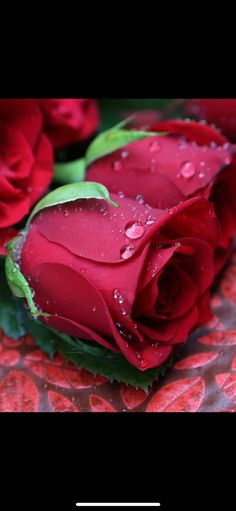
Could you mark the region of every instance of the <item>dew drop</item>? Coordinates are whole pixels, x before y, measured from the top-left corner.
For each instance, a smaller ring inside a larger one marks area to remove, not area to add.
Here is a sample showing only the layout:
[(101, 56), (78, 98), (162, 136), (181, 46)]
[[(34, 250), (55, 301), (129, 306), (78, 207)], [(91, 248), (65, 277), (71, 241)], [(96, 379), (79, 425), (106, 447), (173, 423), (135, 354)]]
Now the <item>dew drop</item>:
[(199, 178), (202, 179), (206, 176), (205, 175), (202, 171), (200, 174), (199, 172)]
[(122, 295), (120, 295), (118, 299), (118, 303), (121, 304), (125, 303), (124, 302), (124, 299)]
[(116, 160), (112, 163), (112, 167), (114, 171), (121, 171), (122, 169), (122, 165), (121, 161), (117, 160)]
[(125, 196), (123, 192), (121, 190), (120, 192), (119, 190), (118, 195), (120, 198), (124, 198)]
[(113, 293), (113, 296), (116, 301), (120, 296), (120, 291), (117, 289), (115, 289)]
[(161, 147), (159, 142), (157, 140), (154, 140), (150, 143), (149, 148), (150, 152), (157, 152), (159, 151)]
[(96, 310), (96, 306), (93, 306), (92, 309), (93, 312), (97, 311)]
[(123, 150), (121, 153), (121, 158), (125, 159), (129, 157), (129, 152), (127, 150)]
[(147, 367), (147, 362), (146, 361), (142, 359), (142, 360), (139, 361), (138, 364), (141, 369), (143, 369)]
[(217, 146), (216, 142), (212, 141), (210, 144), (211, 149), (216, 149), (217, 147)]
[(146, 226), (147, 225), (149, 226), (154, 224), (156, 220), (156, 218), (152, 216), (149, 216), (146, 222)]
[(140, 204), (144, 204), (144, 199), (142, 195), (138, 194), (136, 197), (136, 201)]
[(126, 245), (122, 246), (120, 252), (121, 258), (125, 260), (130, 258), (133, 255), (134, 251), (135, 250), (133, 245), (129, 244), (130, 245)]
[(144, 233), (144, 227), (141, 222), (130, 222), (126, 225), (125, 230), (125, 235), (130, 239), (138, 239), (142, 237)]
[(196, 169), (194, 163), (189, 161), (190, 162), (186, 162), (183, 164), (182, 165), (180, 170), (181, 176), (185, 178), (185, 179), (189, 179), (193, 177), (196, 173)]
[(65, 217), (69, 216), (69, 211), (68, 210), (64, 210), (64, 212), (63, 213)]

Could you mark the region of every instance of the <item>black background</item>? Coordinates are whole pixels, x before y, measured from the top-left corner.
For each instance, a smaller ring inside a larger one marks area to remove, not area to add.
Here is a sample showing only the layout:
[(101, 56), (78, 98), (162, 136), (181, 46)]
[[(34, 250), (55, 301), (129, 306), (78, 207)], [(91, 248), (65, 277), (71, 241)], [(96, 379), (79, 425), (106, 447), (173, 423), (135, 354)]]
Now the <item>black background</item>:
[(236, 453), (235, 442), (235, 416), (231, 414), (93, 414), (1, 414), (1, 478), (0, 509), (46, 510), (51, 511), (57, 510), (68, 511), (75, 509), (75, 502), (161, 502), (161, 510), (189, 509), (233, 509), (235, 474), (233, 467)]

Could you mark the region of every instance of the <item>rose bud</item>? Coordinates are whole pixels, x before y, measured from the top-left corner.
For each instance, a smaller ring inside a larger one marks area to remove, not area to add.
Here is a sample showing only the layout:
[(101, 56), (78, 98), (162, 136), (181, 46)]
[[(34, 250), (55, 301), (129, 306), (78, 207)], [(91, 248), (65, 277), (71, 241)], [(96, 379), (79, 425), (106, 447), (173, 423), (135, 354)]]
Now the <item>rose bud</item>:
[(0, 229), (8, 227), (13, 225), (20, 221), (25, 215), (29, 213), (31, 207), (43, 194), (47, 189), (50, 183), (52, 177), (53, 163), (52, 147), (47, 138), (42, 132), (42, 116), (39, 108), (35, 100), (25, 99), (0, 99), (0, 210)]
[(20, 269), (33, 292), (34, 301), (38, 309), (50, 316), (41, 318), (47, 325), (63, 333), (88, 341), (94, 341), (115, 352), (120, 352), (136, 368), (143, 370), (161, 365), (171, 354), (177, 344), (183, 343), (194, 329), (211, 318), (209, 303), (209, 289), (214, 277), (213, 254), (217, 242), (218, 226), (212, 205), (203, 198), (194, 198), (179, 204), (172, 209), (158, 209), (145, 205), (141, 199), (131, 200), (119, 195), (111, 194), (111, 199), (120, 206), (118, 210), (103, 200), (88, 198), (47, 207), (34, 216), (24, 237), (19, 261)]
[(214, 123), (231, 141), (236, 142), (236, 99), (193, 99), (186, 102), (186, 110), (189, 115), (194, 117), (199, 120), (205, 120), (209, 123)]
[(50, 140), (55, 148), (59, 148), (63, 146), (82, 141), (91, 136), (97, 129), (99, 122), (99, 116), (96, 101), (92, 99), (39, 99), (39, 104), (42, 110), (44, 118), (44, 129)]
[(144, 201), (154, 207), (159, 208), (173, 207), (181, 201), (191, 197), (199, 195), (208, 199), (213, 202), (221, 228), (219, 246), (216, 255), (216, 272), (222, 267), (228, 254), (229, 245), (236, 228), (236, 203), (235, 199), (236, 187), (236, 159), (233, 155), (234, 149), (220, 133), (211, 127), (194, 122), (180, 121), (167, 121), (156, 124), (150, 128), (151, 132), (159, 132), (164, 134), (132, 142), (94, 161), (88, 166), (86, 180), (91, 181), (98, 181), (107, 187), (109, 191), (116, 193), (121, 190), (126, 196), (133, 198), (141, 194)]

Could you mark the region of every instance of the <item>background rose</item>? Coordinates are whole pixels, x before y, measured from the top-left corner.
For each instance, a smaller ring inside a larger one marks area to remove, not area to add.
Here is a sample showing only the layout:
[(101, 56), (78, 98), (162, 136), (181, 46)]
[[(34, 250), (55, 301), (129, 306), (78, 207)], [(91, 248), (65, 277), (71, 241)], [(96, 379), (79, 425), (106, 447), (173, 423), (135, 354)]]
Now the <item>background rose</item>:
[(181, 204), (172, 210), (159, 210), (113, 194), (111, 198), (121, 207), (116, 209), (103, 201), (86, 199), (45, 209), (34, 218), (21, 252), (21, 270), (34, 292), (35, 303), (44, 312), (51, 314), (51, 318), (43, 320), (51, 327), (82, 339), (95, 341), (111, 350), (121, 352), (131, 364), (142, 370), (158, 366), (168, 358), (176, 344), (185, 341), (190, 331), (210, 318), (208, 291), (213, 279), (213, 252), (217, 240), (218, 228), (212, 206), (204, 199), (192, 199)]
[(0, 99), (0, 228), (10, 227), (22, 219), (25, 215), (29, 213), (31, 207), (43, 194), (46, 190), (52, 178), (52, 169), (53, 159), (51, 145), (46, 137), (42, 132), (42, 116), (39, 108), (35, 100), (25, 99), (20, 100), (14, 99)]
[(50, 140), (55, 148), (81, 141), (91, 136), (97, 129), (99, 121), (99, 116), (96, 101), (92, 99), (39, 99), (39, 104), (42, 110), (44, 119), (44, 129)]
[(214, 123), (231, 141), (236, 142), (236, 99), (193, 99), (186, 102), (186, 110), (189, 115), (193, 116), (199, 120), (205, 120), (210, 123)]
[(199, 195), (213, 201), (221, 227), (221, 231), (218, 249), (216, 255), (216, 266), (217, 270), (222, 266), (226, 258), (230, 241), (236, 229), (236, 204), (235, 200), (236, 186), (236, 160), (232, 153), (234, 149), (218, 131), (208, 126), (194, 122), (178, 121), (167, 121), (158, 123), (151, 127), (149, 131), (168, 132), (165, 136), (154, 136), (133, 142), (122, 148), (95, 161), (89, 166), (86, 180), (100, 182), (113, 192), (122, 191), (126, 196), (134, 198), (141, 193), (144, 201), (154, 207), (171, 207), (188, 198)]

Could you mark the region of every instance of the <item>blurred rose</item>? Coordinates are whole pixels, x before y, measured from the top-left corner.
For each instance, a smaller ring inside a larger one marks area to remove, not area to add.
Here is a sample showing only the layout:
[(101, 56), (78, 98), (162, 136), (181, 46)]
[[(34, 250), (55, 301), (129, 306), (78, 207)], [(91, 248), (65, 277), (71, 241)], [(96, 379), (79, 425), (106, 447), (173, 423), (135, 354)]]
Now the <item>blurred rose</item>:
[(55, 148), (59, 148), (66, 145), (81, 141), (91, 136), (98, 129), (99, 119), (98, 108), (95, 99), (39, 99), (39, 104), (42, 110), (44, 118), (44, 129), (50, 140)]
[(193, 99), (187, 101), (186, 106), (186, 110), (188, 114), (194, 117), (199, 120), (205, 120), (209, 123), (214, 123), (231, 141), (236, 142), (236, 99)]

